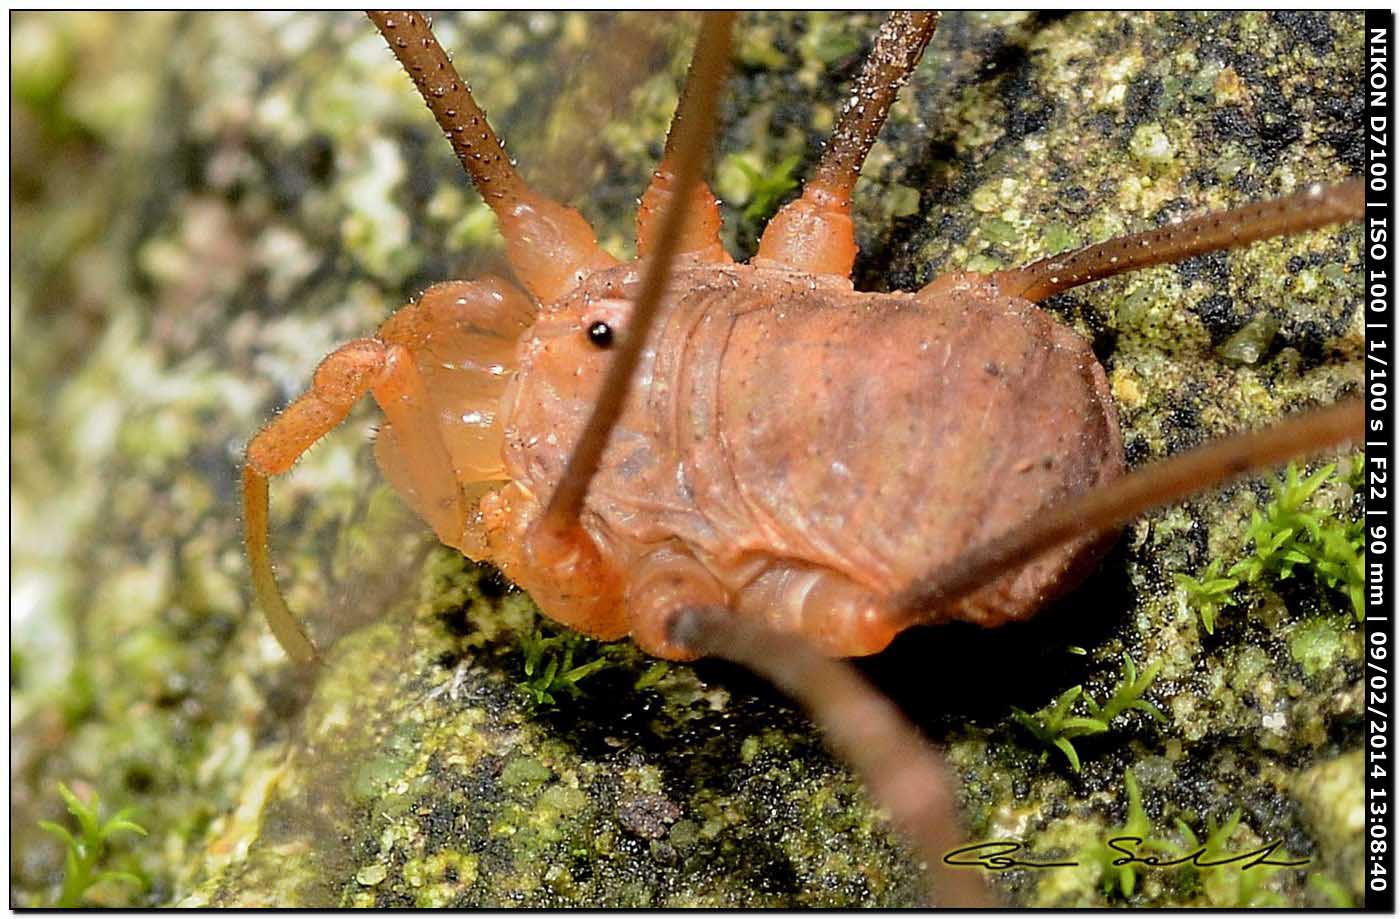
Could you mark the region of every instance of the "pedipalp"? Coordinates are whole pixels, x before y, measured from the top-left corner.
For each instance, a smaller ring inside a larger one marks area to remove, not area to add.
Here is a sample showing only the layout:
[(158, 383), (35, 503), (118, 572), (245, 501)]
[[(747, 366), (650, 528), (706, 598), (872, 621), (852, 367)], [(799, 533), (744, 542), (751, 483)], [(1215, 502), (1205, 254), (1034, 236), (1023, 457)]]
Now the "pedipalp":
[(310, 447), (344, 421), (357, 401), (371, 394), (386, 417), (376, 449), (386, 473), (443, 542), (466, 550), (468, 505), (462, 483), (499, 477), (499, 471), (481, 458), (492, 453), (497, 427), (478, 412), (457, 414), (457, 422), (444, 428), (438, 402), (447, 397), (470, 403), (499, 398), (503, 384), (489, 371), (459, 368), (438, 360), (421, 367), (415, 357), (464, 337), (501, 349), (513, 344), (512, 331), (518, 331), (532, 310), (525, 293), (502, 281), (490, 278), (475, 282), (448, 282), (429, 289), (415, 302), (387, 319), (374, 337), (350, 341), (325, 358), (314, 373), (312, 386), (268, 423), (248, 443), (243, 471), (245, 538), (257, 598), (275, 635), (290, 657), (302, 664), (319, 661), (319, 651), (285, 602), (274, 575), (268, 544), (268, 478), (285, 474)]
[[(361, 397), (372, 392), (389, 419), (412, 425), (429, 408), (420, 375), (406, 349), (373, 338), (349, 342), (324, 359), (315, 375), (312, 388), (286, 408), (249, 442), (242, 473), (245, 515), (245, 537), (257, 598), (275, 635), (289, 655), (300, 664), (320, 662), (317, 649), (284, 600), (273, 574), (268, 545), (268, 478), (285, 473), (310, 446), (341, 423)], [(441, 442), (433, 438), (428, 445), (437, 447), (436, 455), (427, 455), (415, 478), (453, 503), (460, 514), (460, 492), (453, 496), (446, 489), (456, 489), (456, 480)]]

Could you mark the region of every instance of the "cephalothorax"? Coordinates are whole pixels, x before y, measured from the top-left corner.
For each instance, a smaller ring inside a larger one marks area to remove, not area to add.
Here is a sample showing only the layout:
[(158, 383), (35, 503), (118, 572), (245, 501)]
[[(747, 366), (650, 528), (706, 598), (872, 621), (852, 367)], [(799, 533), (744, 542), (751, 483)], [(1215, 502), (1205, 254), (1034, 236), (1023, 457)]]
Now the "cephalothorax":
[[(735, 635), (801, 638), (833, 657), (874, 653), (908, 624), (953, 619), (991, 625), (1031, 615), (1085, 572), (1115, 524), (1144, 507), (1198, 487), (1196, 469), (1125, 478), (1122, 439), (1103, 370), (1084, 341), (1034, 305), (1053, 293), (1120, 272), (1351, 218), (1360, 211), (1360, 186), (1313, 187), (1295, 196), (1116, 240), (1009, 272), (945, 275), (915, 293), (857, 293), (848, 279), (856, 253), (849, 208), (857, 174), (894, 96), (935, 30), (933, 14), (895, 14), (883, 29), (816, 172), (767, 228), (752, 264), (735, 264), (720, 245), (718, 205), (700, 177), (726, 45), (726, 27), (708, 22), (663, 158), (638, 212), (638, 263), (619, 264), (600, 249), (581, 215), (533, 193), (519, 177), (424, 22), (414, 14), (374, 13), (372, 17), (416, 83), (500, 224), (520, 287), (499, 279), (439, 284), (387, 321), (375, 336), (343, 346), (319, 367), (314, 386), (250, 443), (244, 481), (255, 584), (274, 631), (293, 657), (311, 659), (316, 652), (276, 590), (266, 546), (266, 485), (370, 392), (387, 416), (375, 449), (384, 474), (444, 543), (497, 565), (554, 618), (600, 639), (631, 636), (651, 653), (675, 659), (720, 652), (770, 672), (758, 652), (731, 648)], [(1359, 408), (1349, 405), (1211, 455), (1215, 476), (1359, 433)], [(948, 801), (887, 802), (905, 824), (946, 811)], [(821, 692), (789, 673), (774, 676), (822, 715)], [(828, 725), (858, 766), (877, 749)]]

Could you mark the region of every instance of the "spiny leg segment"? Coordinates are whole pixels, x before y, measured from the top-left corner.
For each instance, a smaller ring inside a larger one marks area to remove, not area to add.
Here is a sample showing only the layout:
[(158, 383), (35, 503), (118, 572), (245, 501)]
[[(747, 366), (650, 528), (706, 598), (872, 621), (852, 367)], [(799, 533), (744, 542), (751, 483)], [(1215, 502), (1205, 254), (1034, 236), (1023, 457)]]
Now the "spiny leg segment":
[(1192, 218), (1045, 258), (1018, 269), (996, 272), (992, 277), (1003, 293), (1037, 302), (1065, 290), (1129, 271), (1179, 261), (1203, 253), (1241, 246), (1271, 237), (1297, 233), (1360, 217), (1364, 207), (1364, 188), (1360, 178), (1332, 186), (1318, 184), (1288, 197), (1244, 205), (1224, 212)]
[(850, 276), (857, 251), (851, 214), (851, 199), (862, 166), (901, 87), (917, 65), (938, 24), (940, 14), (924, 11), (892, 13), (877, 33), (875, 43), (839, 117), (837, 126), (812, 177), (806, 183), (801, 196), (782, 208), (765, 229), (759, 245), (756, 263), (766, 261), (811, 273)]

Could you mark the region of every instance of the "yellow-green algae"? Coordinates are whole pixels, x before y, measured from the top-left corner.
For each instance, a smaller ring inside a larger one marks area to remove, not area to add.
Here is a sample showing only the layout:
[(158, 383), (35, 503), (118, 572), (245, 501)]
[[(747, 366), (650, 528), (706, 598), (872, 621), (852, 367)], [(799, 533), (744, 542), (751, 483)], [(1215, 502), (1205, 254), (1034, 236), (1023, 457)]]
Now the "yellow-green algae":
[[(281, 656), (248, 600), (234, 487), (238, 452), (252, 430), (305, 383), (316, 360), (433, 281), (502, 268), (485, 214), (377, 34), (356, 15), (27, 14), (13, 20), (13, 421), (15, 561), (12, 591), (12, 896), (18, 906), (49, 902), (57, 889), (60, 853), (34, 823), (60, 814), (56, 780), (93, 785), (113, 807), (132, 806), (151, 837), (118, 844), (113, 864), (151, 881), (139, 900), (125, 887), (98, 892), (108, 905), (901, 905), (916, 899), (916, 874), (876, 812), (794, 711), (759, 683), (722, 666), (674, 667), (650, 689), (633, 688), (648, 663), (635, 653), (585, 683), (586, 695), (536, 712), (520, 692), (519, 636), (535, 625), (529, 601), (426, 538), (374, 473), (363, 411), (273, 488), (279, 567), (292, 601), (331, 650), (324, 674), (302, 677)], [(952, 627), (909, 636), (866, 668), (950, 754), (974, 836), (1023, 838), (1036, 854), (1070, 856), (1125, 821), (1124, 770), (1132, 768), (1156, 833), (1244, 812), (1233, 845), (1278, 839), (1327, 883), (1281, 871), (1263, 885), (1289, 905), (1327, 905), (1326, 884), (1362, 896), (1359, 641), (1332, 596), (1301, 581), (1262, 591), (1207, 638), (1170, 577), (1245, 548), (1245, 524), (1268, 491), (1255, 481), (1157, 513), (1132, 526), (1089, 585), (1033, 624), (986, 634)], [(1345, 177), (1359, 170), (1360, 14), (1030, 14), (951, 14), (876, 146), (858, 189), (859, 284), (910, 289), (948, 268), (998, 268), (1167, 219)], [(1359, 379), (1359, 228), (1341, 227), (1105, 282), (1052, 300), (1048, 308), (1092, 338), (1107, 367), (1134, 464), (1337, 395)], [(647, 20), (545, 14), (445, 16), (438, 27), (529, 175), (584, 208), (613, 252), (628, 253), (633, 203), (655, 158), (685, 59), (687, 33)], [(769, 164), (815, 156), (814, 132), (829, 126), (878, 17), (744, 15), (718, 154)], [(1080, 775), (1039, 751), (1009, 718), (1080, 684), (1100, 698), (1113, 688), (1123, 652), (1163, 666), (1149, 696), (1168, 716), (1080, 742)], [(1131, 897), (1107, 896), (1092, 865), (998, 876), (1001, 894), (1021, 905), (1236, 905), (1238, 880), (1145, 872)], [(1277, 323), (1271, 340), (1238, 360), (1230, 343), (1262, 315)], [(758, 229), (727, 201), (730, 242), (751, 253)], [(1344, 514), (1355, 500), (1341, 490), (1328, 498)]]

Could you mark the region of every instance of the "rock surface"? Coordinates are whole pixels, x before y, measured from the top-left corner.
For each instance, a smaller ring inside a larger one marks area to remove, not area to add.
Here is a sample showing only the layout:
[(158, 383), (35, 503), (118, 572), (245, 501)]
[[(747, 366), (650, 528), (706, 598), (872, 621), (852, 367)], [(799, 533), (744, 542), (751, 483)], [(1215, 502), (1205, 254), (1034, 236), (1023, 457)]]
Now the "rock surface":
[[(291, 601), (330, 652), (326, 671), (307, 679), (285, 662), (249, 602), (236, 501), (236, 465), (247, 436), (303, 386), (318, 358), (436, 280), (502, 269), (492, 223), (372, 27), (355, 15), (16, 14), (13, 26), (13, 528), (17, 534), (12, 591), (12, 904), (52, 902), (63, 854), (34, 821), (63, 818), (56, 780), (134, 810), (151, 835), (114, 843), (106, 863), (141, 875), (146, 885), (102, 884), (89, 897), (100, 905), (911, 905), (918, 875), (886, 824), (796, 711), (757, 681), (722, 665), (658, 668), (628, 647), (575, 641), (539, 624), (526, 597), (430, 540), (374, 472), (365, 408), (273, 488), (274, 545)], [(998, 891), (1017, 905), (1339, 905), (1362, 898), (1360, 638), (1344, 597), (1303, 577), (1244, 591), (1209, 636), (1171, 577), (1248, 554), (1248, 518), (1270, 495), (1260, 479), (1145, 517), (1082, 590), (1031, 624), (987, 633), (953, 628), (910, 634), (864, 668), (950, 753), (971, 837), (1024, 839), (1030, 852), (1080, 867), (998, 874)], [(913, 288), (946, 268), (999, 268), (1169, 219), (1344, 178), (1360, 171), (1361, 15), (1305, 14), (950, 15), (893, 114), (858, 187), (859, 286)], [(1134, 464), (1336, 397), (1360, 380), (1360, 228), (1350, 225), (1104, 282), (1054, 299), (1046, 307), (1090, 337), (1108, 369)], [(617, 254), (628, 254), (633, 203), (658, 152), (689, 43), (659, 21), (550, 14), (448, 16), (438, 28), (529, 175), (580, 206)], [(792, 174), (802, 176), (867, 47), (874, 15), (742, 16), (714, 183), (726, 203), (731, 242), (745, 255)], [(1232, 869), (1114, 873), (1101, 859), (1101, 841), (1142, 813), (1153, 836), (1182, 846), (1238, 812), (1230, 849), (1278, 840), (1305, 868), (1248, 876)], [(1076, 744), (1079, 772), (1016, 721), (1077, 685), (1102, 702), (1121, 677), (1123, 655), (1161, 668), (1145, 695), (1166, 720), (1136, 710)], [(573, 664), (605, 660), (573, 696), (540, 680), (567, 648)], [(1316, 499), (1345, 519), (1357, 506), (1341, 477)]]

